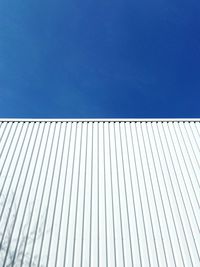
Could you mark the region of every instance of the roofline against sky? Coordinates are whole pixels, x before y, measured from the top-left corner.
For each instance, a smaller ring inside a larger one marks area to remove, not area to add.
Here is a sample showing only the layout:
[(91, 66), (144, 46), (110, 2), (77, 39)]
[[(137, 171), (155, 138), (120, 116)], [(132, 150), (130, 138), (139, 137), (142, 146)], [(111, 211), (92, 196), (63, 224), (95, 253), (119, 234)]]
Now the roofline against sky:
[(170, 119), (164, 118), (151, 118), (145, 119), (125, 118), (118, 118), (114, 119), (112, 118), (108, 118), (104, 119), (104, 118), (95, 119), (89, 118), (82, 119), (74, 118), (76, 119), (52, 118), (54, 119), (36, 118), (0, 118), (0, 122), (200, 122), (200, 118), (168, 118)]

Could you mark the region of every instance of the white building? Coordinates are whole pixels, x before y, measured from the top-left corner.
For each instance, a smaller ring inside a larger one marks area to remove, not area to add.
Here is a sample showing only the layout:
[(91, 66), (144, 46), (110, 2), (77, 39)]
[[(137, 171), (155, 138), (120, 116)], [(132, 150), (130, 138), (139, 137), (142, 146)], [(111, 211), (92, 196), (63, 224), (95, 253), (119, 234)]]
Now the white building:
[(200, 267), (200, 120), (1, 120), (0, 125), (0, 266), (57, 266), (76, 267), (81, 266), (102, 267), (106, 266), (167, 267)]

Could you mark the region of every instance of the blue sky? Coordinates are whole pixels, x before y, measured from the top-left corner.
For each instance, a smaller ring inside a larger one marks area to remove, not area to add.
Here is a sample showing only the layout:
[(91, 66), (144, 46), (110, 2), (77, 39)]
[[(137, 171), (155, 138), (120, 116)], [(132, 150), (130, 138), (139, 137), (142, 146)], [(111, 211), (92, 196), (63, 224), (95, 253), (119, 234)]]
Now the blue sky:
[(115, 117), (139, 118), (146, 117), (200, 117), (200, 0), (103, 0), (99, 1), (93, 0), (14, 0), (0, 0), (0, 117), (36, 117), (51, 118)]

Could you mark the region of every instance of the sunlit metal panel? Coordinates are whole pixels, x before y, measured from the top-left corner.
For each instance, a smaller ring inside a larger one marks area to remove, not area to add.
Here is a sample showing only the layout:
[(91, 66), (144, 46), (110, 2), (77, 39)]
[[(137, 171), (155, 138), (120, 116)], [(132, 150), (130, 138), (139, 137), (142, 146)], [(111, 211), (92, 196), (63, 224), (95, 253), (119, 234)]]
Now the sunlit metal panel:
[(47, 120), (5, 119), (0, 121), (0, 266), (120, 266), (141, 266), (196, 267), (200, 266), (200, 121), (191, 119), (183, 120), (112, 120)]

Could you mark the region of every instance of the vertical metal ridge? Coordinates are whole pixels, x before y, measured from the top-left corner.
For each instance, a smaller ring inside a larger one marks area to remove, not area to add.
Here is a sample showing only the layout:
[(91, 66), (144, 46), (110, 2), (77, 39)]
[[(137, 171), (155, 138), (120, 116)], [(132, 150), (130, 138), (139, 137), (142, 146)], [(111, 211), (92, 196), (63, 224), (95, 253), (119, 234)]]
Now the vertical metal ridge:
[[(172, 156), (171, 148), (170, 150), (168, 139), (167, 139), (165, 131), (163, 130), (167, 143), (169, 154), (170, 152), (170, 156), (172, 163), (175, 174), (176, 179), (180, 193), (182, 202), (183, 202), (184, 208), (185, 213), (186, 211), (187, 220), (189, 221), (188, 215), (187, 212), (185, 205), (185, 202), (183, 197), (182, 192), (179, 181), (176, 169), (175, 168)], [(186, 234), (184, 225), (181, 214), (180, 213), (179, 207), (177, 203), (178, 209), (178, 210), (181, 221), (183, 231), (186, 244), (188, 253), (189, 253), (190, 260), (192, 264), (193, 267), (194, 265), (192, 258), (190, 249), (188, 244), (188, 240)], [(170, 130), (169, 129), (170, 137), (173, 145), (173, 149), (174, 147), (174, 145)], [(174, 148), (176, 157), (177, 158), (178, 158), (176, 152), (176, 150)], [(168, 122), (166, 127), (168, 128)], [(163, 125), (162, 126), (163, 128)]]
[(114, 254), (115, 266), (117, 266), (116, 248), (116, 239), (115, 222), (115, 215), (114, 208), (113, 191), (113, 178), (112, 169), (111, 152), (111, 146), (110, 129), (110, 123), (108, 124), (108, 128), (109, 144), (109, 151), (110, 167), (110, 172), (111, 188), (111, 194), (112, 198), (111, 196), (112, 202), (112, 217), (113, 225), (112, 229), (113, 228), (114, 244)]
[(199, 199), (200, 191), (200, 122), (193, 120), (69, 120), (58, 120), (12, 121), (0, 121), (0, 266), (26, 266), (101, 267), (107, 266), (126, 267), (193, 267), (200, 266), (200, 203)]
[[(32, 133), (33, 131), (33, 126), (31, 132), (30, 136), (28, 140), (28, 144), (25, 150), (24, 160), (20, 169), (20, 173), (18, 177), (17, 184), (15, 188), (14, 194), (13, 194), (11, 202), (9, 209), (9, 211), (3, 231), (3, 234), (1, 239), (0, 246), (1, 247), (3, 243), (7, 227), (12, 211), (14, 201), (15, 197), (19, 182), (20, 176), (22, 172), (24, 165), (25, 157), (26, 157), (30, 142)], [(6, 252), (3, 263), (3, 266), (5, 266), (6, 261), (8, 252), (12, 238), (14, 228), (19, 208), (17, 211), (15, 215), (14, 216), (14, 222), (10, 231), (10, 235), (7, 247)], [(13, 182), (14, 175), (13, 175), (10, 182), (8, 191), (7, 192), (3, 206), (1, 211), (0, 220), (1, 221), (4, 210), (7, 203), (8, 196)], [(20, 148), (20, 152), (21, 152), (24, 145), (25, 140), (27, 131), (28, 131), (29, 125), (28, 125), (25, 131), (25, 133), (23, 139), (22, 144)], [(15, 167), (17, 167), (17, 164), (21, 155), (20, 154), (22, 153), (19, 153)]]
[[(198, 225), (195, 213), (193, 209), (193, 204), (192, 206), (190, 195), (188, 191), (188, 189), (186, 185), (185, 180), (183, 173), (178, 156), (177, 155), (177, 151), (175, 147), (171, 132), (169, 127), (168, 126), (170, 135), (172, 141), (175, 152), (176, 157), (178, 160), (178, 164), (180, 168), (183, 179), (185, 186), (185, 187), (187, 191), (190, 204), (193, 211), (193, 214), (196, 222), (197, 228), (198, 226)], [(187, 216), (188, 221), (190, 228), (190, 230), (192, 234), (193, 240), (196, 250), (199, 261), (200, 261), (200, 258), (196, 242), (196, 239), (195, 239), (191, 224), (191, 221), (189, 217), (185, 203), (184, 198), (183, 199), (182, 197), (185, 208), (185, 209)], [(174, 128), (175, 135), (178, 142), (183, 159), (187, 170), (188, 175), (190, 178), (190, 182), (194, 191), (194, 187), (188, 170), (182, 150), (179, 140), (177, 136), (176, 130)], [(199, 204), (198, 202), (198, 198), (197, 201), (198, 205)], [(195, 191), (194, 192), (195, 194)], [(195, 195), (196, 197), (196, 194)]]
[(94, 138), (93, 133), (94, 135), (93, 122), (92, 124), (92, 139), (91, 156), (91, 176), (90, 193), (90, 230), (89, 247), (89, 265), (90, 267), (92, 266), (91, 257), (91, 251), (92, 235), (92, 207), (93, 207), (92, 203), (93, 193), (92, 195), (93, 189), (93, 157), (94, 151), (93, 146)]
[[(137, 220), (135, 204), (135, 199), (133, 191), (133, 183), (132, 181), (133, 177), (130, 165), (130, 157), (128, 147), (127, 133), (125, 123), (124, 125), (126, 141), (126, 145), (128, 160), (129, 171), (130, 177), (131, 187), (132, 199), (133, 203), (135, 224), (137, 237), (138, 246), (139, 254), (140, 266), (142, 266), (141, 250), (140, 246), (141, 247), (139, 236), (138, 228), (138, 224)], [(129, 127), (131, 124), (132, 123), (129, 123)], [(131, 127), (130, 130), (131, 132)]]
[[(175, 266), (177, 266), (173, 247), (170, 234), (167, 218), (166, 214), (165, 209), (164, 203), (162, 195), (161, 188), (158, 175), (158, 171), (156, 167), (155, 159), (153, 154), (152, 143), (150, 139), (148, 128), (146, 123), (146, 129), (148, 140), (150, 147), (151, 155), (153, 160), (154, 170), (155, 168), (156, 180), (158, 185), (159, 193), (162, 205), (163, 213), (164, 213), (165, 223), (167, 228), (167, 232), (170, 243), (171, 248), (172, 250), (172, 254)], [(154, 191), (152, 185), (153, 196), (154, 194), (154, 199), (156, 206), (156, 212), (158, 217), (159, 223), (159, 228), (162, 239), (163, 249), (164, 247), (165, 258), (167, 265), (170, 265), (167, 259), (166, 253), (166, 249), (164, 245), (163, 236), (161, 228), (160, 217), (159, 218), (158, 208), (156, 203)], [(155, 135), (154, 130), (151, 123), (151, 127), (153, 134), (154, 139), (153, 139), (155, 142)], [(160, 156), (158, 152), (157, 144), (155, 144), (156, 146), (156, 151), (158, 154), (159, 162), (160, 164)], [(164, 177), (163, 170), (161, 164), (160, 165), (161, 169), (163, 177)], [(149, 162), (148, 164), (148, 169), (150, 173), (150, 171)], [(152, 183), (152, 174), (151, 176), (151, 185)], [(145, 144), (144, 135), (143, 137), (144, 142)], [(165, 188), (167, 191), (166, 185), (165, 183)], [(148, 158), (146, 153), (147, 160), (148, 162)], [(145, 152), (146, 150), (146, 145), (145, 147)], [(169, 198), (168, 199), (169, 201)]]
[[(28, 148), (28, 146), (27, 147), (25, 151), (24, 160), (22, 165), (20, 169), (20, 175), (18, 176), (17, 185), (15, 189), (14, 195), (11, 201), (10, 207), (9, 208), (9, 212), (7, 216), (5, 224), (3, 230), (3, 232), (0, 243), (0, 247), (4, 246), (3, 245), (3, 243), (6, 232), (8, 221), (9, 221), (12, 210), (13, 205), (15, 196), (19, 181), (24, 165), (24, 163)], [(2, 206), (0, 218), (0, 221), (2, 221), (2, 218), (9, 194), (14, 177), (14, 174), (13, 174), (10, 181), (8, 190)], [(29, 123), (27, 127), (26, 127), (24, 136), (22, 139), (22, 143), (20, 147), (20, 152), (18, 155), (16, 163), (14, 169), (14, 173), (17, 167), (17, 164), (19, 160), (21, 155), (20, 156), (26, 138), (26, 134), (28, 130), (29, 126)], [(5, 262), (12, 237), (13, 229), (14, 226), (12, 224), (12, 227), (8, 243), (6, 251), (6, 255), (4, 259), (3, 266), (5, 265)], [(2, 189), (0, 196), (1, 195), (2, 195), (5, 183), (4, 183)], [(30, 137), (28, 141), (28, 145), (29, 144), (29, 143), (31, 139), (31, 134)], [(15, 217), (14, 219), (14, 225), (15, 223)], [(4, 182), (6, 181), (6, 177), (4, 181)], [(20, 133), (21, 135), (21, 130)], [(18, 208), (17, 211), (18, 213)], [(32, 135), (32, 132), (31, 133)]]
[[(198, 143), (193, 130), (191, 126), (191, 124), (195, 126), (193, 127), (196, 131), (198, 136), (198, 132), (196, 127), (194, 123), (189, 123), (188, 126), (190, 128), (190, 132), (192, 133), (193, 138), (195, 141), (196, 146), (199, 152), (200, 152), (200, 145)], [(184, 127), (187, 128), (185, 125), (184, 123)]]
[(76, 193), (76, 197), (75, 214), (75, 219), (74, 236), (73, 248), (72, 257), (72, 266), (74, 266), (75, 249), (76, 241), (76, 233), (77, 221), (78, 205), (79, 193), (78, 195), (79, 191), (80, 175), (81, 156), (82, 144), (82, 137), (83, 127), (83, 123), (81, 123), (81, 134), (80, 141), (79, 154), (79, 158), (78, 175), (78, 180)]
[[(0, 142), (1, 144), (1, 140), (4, 134), (5, 128), (7, 127), (8, 123), (4, 124), (6, 123), (3, 124), (3, 122), (0, 122), (0, 132), (2, 130), (2, 125), (4, 125), (4, 129), (3, 129), (2, 133), (0, 133)], [(5, 127), (5, 125), (6, 125), (6, 126)]]
[[(9, 164), (7, 174), (6, 172), (6, 177), (10, 169), (12, 162), (14, 156), (16, 151), (17, 147), (20, 137), (23, 127), (24, 123), (21, 127), (21, 129), (17, 139), (16, 144), (14, 147), (14, 150)], [(0, 177), (2, 174), (2, 172), (7, 159), (7, 157), (9, 153), (9, 151), (11, 147), (13, 140), (17, 129), (17, 125), (11, 141), (9, 145), (8, 152), (7, 150), (6, 156), (0, 171)], [(0, 196), (1, 194), (3, 189), (1, 189), (1, 191)]]
[(196, 129), (199, 136), (200, 138), (200, 133), (198, 129), (197, 125), (199, 125), (199, 123), (194, 123)]
[[(193, 169), (193, 171), (195, 175), (197, 183), (199, 187), (200, 190), (200, 185), (198, 180), (197, 173), (194, 166), (193, 162), (191, 158), (191, 156), (188, 150), (188, 147), (187, 147), (185, 139), (180, 126), (180, 122), (178, 125), (179, 126), (179, 130), (181, 134), (182, 139), (184, 144), (184, 146), (186, 149), (189, 160)], [(186, 135), (188, 138), (188, 140), (190, 144), (194, 157), (198, 166), (200, 172), (200, 166), (195, 153), (192, 145), (191, 142), (190, 138), (188, 137), (188, 133), (186, 129), (185, 127)], [(181, 151), (181, 152), (183, 156), (185, 165), (186, 165), (187, 170), (189, 177), (190, 175), (190, 179), (191, 181), (191, 176), (188, 170), (188, 165), (187, 167), (186, 161), (184, 155), (182, 151), (182, 148)], [(176, 131), (175, 128), (174, 130)], [(176, 135), (177, 137), (177, 132)], [(181, 147), (180, 145), (180, 149)]]
[[(65, 143), (66, 137), (66, 130), (67, 126), (65, 122), (65, 124), (64, 135), (61, 154), (61, 159), (59, 167), (59, 171), (57, 184), (56, 191), (56, 198), (53, 210), (53, 218), (51, 226), (50, 235), (50, 239), (48, 247), (47, 261), (46, 263), (47, 267), (49, 262), (50, 251), (52, 239), (52, 234), (54, 226), (55, 214), (57, 202), (59, 186), (60, 185), (59, 181), (60, 182), (61, 169), (63, 160), (63, 155)], [(60, 138), (61, 127), (62, 123), (60, 126), (59, 135)], [(56, 150), (56, 154), (57, 156), (57, 151), (59, 150)], [(59, 141), (59, 138), (58, 139)], [(57, 147), (58, 149), (58, 146)]]
[(105, 201), (105, 207), (104, 205), (105, 213), (105, 236), (106, 240), (105, 241), (106, 247), (105, 251), (106, 249), (106, 266), (108, 266), (108, 246), (107, 242), (108, 244), (107, 238), (108, 240), (107, 225), (107, 205), (106, 188), (106, 170), (105, 153), (105, 125), (103, 122), (103, 154), (104, 162), (103, 160), (104, 168), (104, 185)]
[[(38, 129), (39, 131), (39, 125), (36, 131), (36, 135), (34, 139), (34, 143), (31, 151), (31, 155), (29, 161), (28, 166), (24, 179), (22, 190), (20, 194), (20, 198), (18, 204), (18, 208), (15, 215), (15, 220), (13, 224), (10, 236), (9, 242), (7, 246), (6, 254), (4, 260), (3, 266), (5, 266), (7, 257), (8, 256), (8, 252), (12, 238), (14, 229), (20, 207), (21, 202), (24, 190), (25, 185), (27, 181), (27, 174), (28, 176), (29, 168), (31, 163), (34, 150), (35, 146), (35, 143), (37, 139)], [(12, 207), (15, 197), (19, 183), (19, 180), (22, 173), (22, 171), (24, 167), (25, 159), (24, 159), (20, 172), (18, 181), (14, 191), (14, 195), (13, 196), (11, 205), (10, 209), (11, 211)], [(31, 131), (27, 146), (25, 153), (25, 157), (26, 157), (29, 147), (30, 143), (34, 128), (34, 126), (33, 125)], [(21, 223), (20, 228), (21, 230), (23, 220), (23, 217)], [(9, 215), (9, 217), (11, 213), (10, 211)], [(8, 222), (7, 220), (6, 227)], [(21, 232), (21, 231), (22, 230), (18, 231)], [(9, 221), (9, 218), (8, 219)], [(5, 233), (5, 230), (4, 231)], [(15, 258), (15, 255), (14, 256)], [(14, 259), (13, 260), (14, 262)]]
[[(56, 150), (54, 160), (53, 167), (53, 171), (51, 177), (51, 181), (49, 193), (48, 198), (48, 202), (46, 210), (44, 222), (44, 226), (42, 234), (42, 241), (40, 246), (40, 250), (38, 262), (38, 266), (40, 266), (40, 264), (42, 252), (44, 240), (44, 237), (46, 228), (46, 224), (49, 208), (50, 199), (51, 195), (52, 188), (54, 176), (56, 163), (57, 159), (58, 148), (60, 140), (60, 136), (61, 128), (62, 123), (60, 121), (59, 132), (58, 139), (56, 143)], [(51, 235), (53, 233), (50, 233), (50, 237)], [(55, 134), (54, 137), (53, 139), (55, 138)], [(55, 131), (53, 132), (55, 133)], [(56, 127), (55, 128), (56, 130)]]
[[(161, 169), (164, 185), (167, 196), (168, 203), (170, 208), (170, 212), (172, 217), (173, 222), (173, 226), (175, 227), (176, 238), (177, 238), (180, 251), (181, 255), (182, 262), (184, 266), (185, 266), (179, 239), (177, 231), (177, 228), (174, 217), (174, 214), (172, 210), (172, 207), (169, 195), (169, 192), (166, 184), (165, 177), (165, 176), (161, 162), (160, 154), (158, 149), (158, 145), (155, 136), (155, 132), (151, 123), (151, 127), (153, 135), (153, 139), (155, 144), (156, 150), (157, 156), (158, 154), (159, 165)], [(167, 221), (167, 218), (164, 206), (163, 199), (164, 198), (161, 197), (162, 201), (162, 205), (165, 217), (169, 239), (170, 241), (170, 245), (172, 250), (173, 258), (175, 265), (177, 266), (175, 254), (173, 247), (173, 246), (169, 229), (169, 225)], [(158, 134), (162, 149), (163, 154), (167, 168), (168, 175), (169, 175), (171, 181), (171, 174), (170, 174), (167, 162), (165, 153), (164, 151), (162, 142), (158, 128), (158, 126), (156, 123)], [(159, 185), (159, 189), (160, 195), (162, 196), (160, 186), (160, 182), (159, 184), (157, 169), (156, 171), (156, 175), (157, 181)], [(147, 130), (149, 143), (150, 143), (149, 131)], [(152, 144), (151, 146), (150, 144), (152, 156), (153, 158)], [(155, 162), (153, 157), (154, 166), (156, 168)]]
[(75, 130), (75, 138), (73, 154), (72, 172), (72, 176), (70, 182), (70, 190), (69, 201), (69, 205), (67, 219), (66, 237), (65, 243), (65, 247), (64, 262), (63, 266), (66, 266), (66, 258), (68, 246), (68, 239), (69, 223), (70, 215), (71, 203), (72, 187), (73, 183), (72, 179), (74, 175), (73, 176), (74, 172), (75, 158), (76, 147), (77, 135), (77, 124), (79, 123), (76, 123)]
[(123, 263), (123, 266), (125, 266), (125, 262), (124, 247), (123, 231), (122, 220), (122, 216), (121, 211), (122, 213), (121, 204), (120, 188), (119, 183), (119, 176), (118, 163), (117, 150), (116, 139), (116, 135), (115, 124), (113, 125), (114, 131), (114, 137), (115, 153), (116, 166), (117, 178), (117, 183), (118, 189), (117, 193), (118, 195), (119, 207), (120, 221), (120, 225), (122, 246)]
[[(31, 181), (28, 192), (28, 195), (24, 210), (22, 220), (20, 227), (20, 229), (18, 233), (17, 242), (15, 247), (13, 261), (13, 265), (14, 265), (16, 254), (17, 256), (17, 251), (19, 244), (20, 237), (22, 230), (23, 224), (25, 217), (25, 215), (27, 208), (29, 198), (31, 189), (32, 187), (34, 174), (35, 172), (37, 162), (39, 151), (40, 153), (41, 144), (44, 132), (45, 126), (43, 126), (42, 134), (41, 136), (39, 148), (38, 148), (36, 160), (34, 164), (33, 175), (32, 173)], [(39, 124), (38, 130), (36, 136), (36, 137), (33, 148), (35, 149), (35, 144), (38, 137), (38, 133), (40, 126)], [(31, 157), (31, 161), (32, 159), (33, 154)], [(27, 176), (28, 172), (26, 175)]]
[[(197, 158), (197, 156), (194, 150), (194, 146), (193, 146), (190, 138), (188, 133), (187, 126), (186, 128), (185, 124), (183, 124), (183, 129), (184, 127), (187, 136), (188, 142), (189, 140), (190, 146), (191, 148), (197, 164), (199, 168), (200, 171), (200, 164)], [(193, 138), (196, 144), (196, 146), (199, 152), (200, 152), (200, 150), (198, 144), (194, 135), (193, 131), (191, 131)], [(191, 157), (189, 151), (188, 154), (189, 158), (190, 156), (190, 160), (192, 163)], [(181, 130), (182, 136), (183, 140), (184, 138), (184, 136)], [(188, 152), (188, 149), (187, 150)], [(194, 166), (193, 167), (194, 169)]]
[(100, 221), (99, 216), (99, 121), (97, 124), (97, 263), (98, 267), (99, 267), (99, 249), (100, 245), (99, 244), (99, 219)]
[(70, 151), (71, 142), (72, 130), (72, 123), (69, 124), (71, 125), (70, 130), (69, 141), (68, 146), (67, 159), (65, 171), (64, 178), (64, 186), (62, 198), (61, 213), (60, 221), (59, 225), (59, 229), (57, 243), (56, 253), (55, 262), (55, 266), (57, 266), (58, 255), (59, 247), (60, 242), (59, 242), (61, 231), (61, 225), (63, 217), (64, 200), (66, 185), (67, 176), (68, 170), (69, 157)]
[[(165, 263), (167, 265), (168, 265), (168, 261), (167, 259), (165, 247), (162, 233), (161, 229), (159, 213), (158, 214), (158, 209), (155, 196), (153, 183), (152, 180), (152, 174), (150, 169), (149, 162), (147, 154), (147, 150), (145, 142), (143, 130), (140, 123), (140, 128), (141, 130), (143, 143), (144, 145), (145, 155), (147, 163), (148, 171), (150, 179), (151, 188), (153, 193), (153, 197), (156, 210), (156, 213), (158, 221), (159, 230), (161, 237), (162, 245), (164, 253)], [(160, 260), (159, 262), (158, 250), (157, 243), (156, 245), (155, 231), (153, 226), (151, 213), (149, 200), (147, 190), (147, 186), (145, 181), (145, 189), (147, 196), (148, 205), (150, 214), (151, 223), (153, 234), (154, 241), (155, 245), (156, 253), (157, 264), (160, 265), (161, 265)], [(160, 187), (158, 182), (159, 191), (161, 199), (162, 206), (163, 204), (162, 196), (160, 192)], [(144, 167), (142, 167), (143, 175), (143, 179), (145, 176), (144, 171)], [(140, 153), (140, 159), (142, 162), (141, 154), (141, 150)], [(155, 168), (156, 176), (157, 179), (157, 172)], [(154, 164), (154, 168), (155, 167), (155, 163), (153, 160)], [(151, 144), (150, 142), (150, 146), (151, 148)], [(164, 211), (164, 206), (163, 209)]]
[[(28, 240), (30, 228), (32, 220), (33, 213), (35, 205), (38, 189), (41, 176), (42, 168), (43, 170), (43, 165), (41, 165), (39, 172), (37, 186), (36, 185), (36, 190), (34, 196), (33, 205), (31, 210), (30, 219), (28, 223), (28, 227), (25, 240), (24, 243), (24, 248), (20, 262), (21, 264), (21, 266), (23, 266), (25, 253), (26, 248)], [(48, 140), (49, 135), (50, 131), (50, 123), (49, 125), (47, 135), (47, 139), (46, 137), (44, 152), (42, 158), (42, 162), (43, 162), (45, 157), (46, 151)], [(37, 161), (36, 162), (34, 168), (34, 169), (32, 177), (32, 181), (33, 181), (36, 167)], [(43, 137), (44, 132), (42, 134), (41, 141), (42, 143)], [(39, 155), (40, 149), (39, 150), (37, 156), (37, 160)], [(30, 259), (30, 265), (31, 263), (31, 257)], [(41, 142), (40, 144), (40, 148), (41, 148)], [(45, 126), (44, 124), (44, 128), (45, 130)], [(35, 241), (35, 236), (34, 239)]]
[[(163, 146), (163, 142), (161, 137), (160, 132), (157, 124), (157, 129), (159, 137), (161, 144), (162, 149), (165, 161), (167, 168), (168, 174), (170, 179), (170, 183), (175, 200), (176, 205), (178, 212), (181, 223), (181, 225), (184, 233), (184, 230), (182, 220), (180, 213), (178, 204), (175, 191), (174, 192), (174, 187), (172, 181), (172, 179), (170, 171), (168, 164), (168, 162), (166, 158), (166, 154)], [(179, 246), (181, 254), (181, 257), (184, 265), (185, 267), (185, 262), (183, 256), (182, 247), (180, 241), (179, 235), (178, 235), (176, 223), (174, 217), (173, 209), (170, 201), (169, 192), (167, 188), (166, 182), (164, 178), (164, 182), (165, 186), (169, 201), (170, 205), (170, 209), (171, 211), (174, 224), (174, 225), (176, 232)], [(166, 140), (166, 135), (164, 134), (167, 145), (169, 151), (170, 157), (172, 161), (172, 166), (173, 164), (173, 162), (169, 148), (167, 138)], [(162, 126), (163, 128), (163, 125)], [(155, 135), (154, 136), (155, 138)], [(185, 235), (184, 236), (185, 238)]]
[[(7, 142), (8, 136), (9, 138), (10, 131), (13, 125), (13, 122), (10, 126), (10, 128), (6, 137), (6, 139), (4, 143), (3, 147), (0, 153), (0, 159), (3, 152), (5, 146)], [(6, 130), (9, 123), (6, 123), (6, 125), (3, 130), (0, 138), (0, 145), (3, 137), (4, 137), (5, 133)]]
[[(177, 133), (174, 127), (173, 128), (175, 133), (176, 139), (178, 142), (182, 157), (187, 171), (188, 176), (190, 179), (190, 183), (192, 186), (195, 197), (198, 204), (199, 205), (198, 199), (196, 194), (194, 186), (192, 181), (191, 178), (190, 172), (189, 172), (187, 164), (185, 160), (184, 153), (183, 155), (182, 147), (180, 143), (179, 139), (177, 135)], [(178, 160), (178, 164), (180, 168), (181, 173), (183, 178), (184, 184), (187, 191), (188, 196), (191, 207), (193, 211), (193, 214), (197, 224), (197, 228), (198, 226), (198, 225), (197, 221), (193, 207), (188, 189), (186, 184), (185, 179), (181, 165), (179, 159), (177, 155), (177, 149), (175, 147), (174, 142), (172, 141), (173, 143), (173, 148), (174, 146), (176, 156)], [(169, 130), (171, 138), (171, 141), (172, 139), (173, 141), (172, 136), (171, 131)], [(189, 219), (189, 216), (188, 217)]]
[(84, 265), (83, 264), (83, 252), (84, 238), (84, 234), (85, 218), (85, 201), (86, 195), (85, 197), (86, 191), (86, 184), (87, 168), (88, 152), (88, 124), (87, 122), (86, 129), (86, 146), (85, 159), (85, 163), (84, 180), (84, 186), (83, 205), (82, 224), (82, 229), (81, 246), (80, 266)]
[[(17, 164), (19, 161), (24, 144), (24, 142), (26, 138), (26, 134), (28, 130), (29, 126), (29, 123), (25, 131), (25, 132), (20, 149), (14, 169), (14, 171), (11, 180), (9, 184), (9, 188), (6, 194), (5, 201), (4, 201), (0, 216), (0, 221), (2, 218), (2, 217), (4, 210), (5, 206), (7, 203), (7, 199), (10, 192), (11, 186), (13, 182), (14, 174), (15, 171), (17, 167)], [(11, 213), (12, 205), (14, 198), (18, 185), (20, 177), (21, 174), (23, 169), (24, 163), (27, 153), (29, 146), (28, 146), (30, 142), (33, 129), (33, 127), (31, 133), (31, 134), (28, 140), (28, 144), (25, 151), (24, 160), (20, 169), (20, 173), (18, 177), (18, 179), (17, 186), (16, 186), (12, 202), (11, 203), (10, 209), (10, 213)], [(2, 188), (1, 195), (4, 188), (5, 183), (4, 183)], [(5, 228), (3, 232), (5, 233)], [(10, 216), (9, 214), (8, 219), (9, 219), (9, 215)], [(6, 224), (7, 226), (7, 223)], [(2, 244), (2, 241), (1, 242)]]
[(46, 186), (47, 176), (49, 168), (50, 161), (51, 155), (53, 144), (55, 133), (56, 127), (55, 123), (54, 125), (53, 135), (52, 138), (50, 148), (50, 152), (49, 154), (47, 166), (45, 175), (45, 179), (42, 191), (43, 192), (42, 195), (39, 209), (39, 213), (38, 214), (36, 226), (34, 235), (33, 244), (32, 246), (30, 259), (29, 264), (30, 267), (32, 266), (33, 256), (35, 246), (36, 242), (36, 238), (38, 230), (40, 217), (42, 207), (42, 203), (44, 194), (45, 186)]
[[(34, 197), (33, 205), (28, 224), (28, 228), (27, 230), (25, 239), (24, 244), (24, 248), (22, 253), (21, 260), (20, 259), (21, 266), (23, 266), (24, 256), (24, 252), (25, 254), (26, 247), (28, 240), (30, 227), (32, 219), (33, 212), (34, 210), (35, 202), (37, 194), (37, 191), (39, 183), (39, 179), (38, 180), (38, 181), (35, 194)], [(44, 126), (41, 139), (40, 144), (39, 150), (38, 151), (37, 158), (38, 160), (38, 156), (40, 151), (41, 145), (41, 141), (42, 143), (44, 133), (45, 125)], [(32, 180), (31, 178), (32, 182), (33, 182), (35, 171), (37, 163), (37, 162), (36, 160), (34, 167), (33, 175), (32, 176)], [(43, 158), (42, 158), (44, 162), (44, 159), (48, 137), (46, 140), (45, 149), (43, 154)], [(39, 176), (40, 179), (41, 173), (41, 171), (43, 166), (41, 165)], [(47, 137), (49, 136), (50, 126), (49, 127)], [(17, 250), (17, 245), (16, 248)]]
[[(144, 230), (145, 240), (146, 245), (147, 249), (148, 263), (149, 266), (151, 266), (150, 256), (149, 249), (149, 245), (147, 239), (147, 234), (145, 222), (144, 217), (143, 207), (141, 194), (139, 182), (138, 171), (138, 167), (136, 163), (135, 149), (134, 146), (133, 141), (133, 137), (132, 128), (130, 129), (131, 135), (131, 142), (134, 158), (134, 164), (136, 172), (137, 188), (138, 188), (139, 198), (142, 214), (142, 218)], [(137, 123), (134, 123), (134, 127), (136, 132), (137, 143), (138, 141), (136, 126)]]
[[(190, 182), (192, 186), (195, 197), (199, 207), (200, 209), (200, 206), (196, 193), (193, 183), (191, 179), (191, 176), (189, 171), (188, 168), (185, 158), (179, 139), (177, 135), (176, 128), (175, 130), (174, 126), (173, 124), (173, 129), (175, 133), (176, 139), (178, 143), (181, 153), (184, 163), (185, 166), (187, 171), (188, 177), (190, 178)], [(178, 162), (181, 172), (183, 179), (184, 177), (182, 168), (181, 167), (179, 159)], [(173, 141), (173, 146), (176, 152), (176, 156), (177, 154), (177, 149), (175, 149), (175, 146)], [(193, 170), (195, 174), (196, 180), (197, 178), (196, 173), (193, 167)], [(191, 201), (189, 193), (188, 194), (190, 202), (191, 204)], [(185, 184), (185, 180), (184, 178), (184, 182), (186, 188), (187, 190), (186, 182)], [(183, 138), (184, 144), (185, 148), (186, 147), (184, 139)], [(170, 130), (170, 135), (172, 139), (172, 135)], [(187, 153), (188, 153), (187, 147), (186, 149)], [(192, 203), (191, 206), (193, 209)], [(179, 123), (178, 124), (179, 126)], [(179, 128), (180, 130), (180, 127)], [(181, 130), (180, 131), (181, 133)], [(182, 136), (182, 133), (181, 134)], [(192, 165), (192, 162), (191, 163)], [(188, 193), (188, 190), (187, 191)]]
[(122, 143), (121, 128), (121, 124), (119, 124), (119, 131), (120, 139), (121, 155), (122, 161), (123, 175), (123, 179), (125, 191), (126, 208), (128, 223), (129, 240), (130, 249), (131, 255), (131, 262), (132, 266), (134, 265), (133, 262), (132, 245), (131, 237), (130, 224), (129, 212), (127, 196), (127, 187), (125, 178), (124, 161), (123, 150)]

